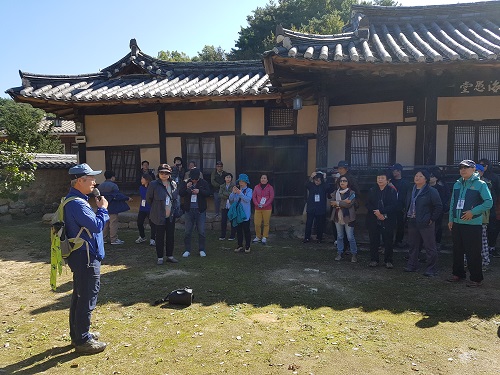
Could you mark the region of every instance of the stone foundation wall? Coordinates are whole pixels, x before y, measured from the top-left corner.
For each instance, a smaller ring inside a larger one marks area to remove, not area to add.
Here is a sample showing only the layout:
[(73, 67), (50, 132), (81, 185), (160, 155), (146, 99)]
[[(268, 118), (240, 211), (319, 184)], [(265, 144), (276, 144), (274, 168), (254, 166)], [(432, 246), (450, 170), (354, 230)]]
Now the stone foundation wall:
[(12, 220), (13, 217), (23, 217), (27, 215), (34, 215), (41, 216), (47, 213), (51, 213), (55, 212), (60, 202), (61, 197), (65, 196), (68, 192), (70, 187), (70, 182), (67, 169), (40, 169), (35, 171), (35, 181), (29, 186), (21, 190), (18, 200), (0, 199), (0, 222)]

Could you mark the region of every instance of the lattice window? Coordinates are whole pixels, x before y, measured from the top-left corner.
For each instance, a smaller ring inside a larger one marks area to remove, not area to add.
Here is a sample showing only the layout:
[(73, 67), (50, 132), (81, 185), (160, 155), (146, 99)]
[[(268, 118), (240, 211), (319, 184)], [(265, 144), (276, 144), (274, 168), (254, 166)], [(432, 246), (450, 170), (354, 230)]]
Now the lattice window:
[(366, 129), (350, 130), (350, 145), (346, 148), (350, 149), (350, 155), (346, 155), (346, 159), (350, 159), (352, 166), (365, 167), (367, 166), (382, 167), (390, 165), (391, 156), (393, 150), (391, 149), (392, 141), (392, 129), (388, 128), (379, 128), (375, 129)]
[(267, 125), (268, 130), (274, 130), (295, 129), (296, 127), (297, 115), (295, 110), (287, 108), (272, 108), (268, 110), (268, 127)]
[(137, 173), (140, 168), (139, 152), (137, 148), (123, 149), (125, 148), (111, 148), (106, 150), (106, 168), (115, 172), (117, 183), (135, 183), (137, 178)]
[(185, 138), (186, 146), (186, 154), (188, 163), (193, 160), (197, 163), (197, 167), (204, 173), (204, 176), (209, 175), (215, 168), (217, 156), (217, 145), (218, 143), (216, 137), (198, 137), (194, 138)]
[(500, 129), (500, 125), (491, 125), (475, 124), (473, 125), (458, 125), (454, 126), (453, 151), (453, 158), (452, 162), (454, 166), (464, 159), (479, 160), (483, 158), (489, 159), (491, 163), (497, 164), (499, 160)]

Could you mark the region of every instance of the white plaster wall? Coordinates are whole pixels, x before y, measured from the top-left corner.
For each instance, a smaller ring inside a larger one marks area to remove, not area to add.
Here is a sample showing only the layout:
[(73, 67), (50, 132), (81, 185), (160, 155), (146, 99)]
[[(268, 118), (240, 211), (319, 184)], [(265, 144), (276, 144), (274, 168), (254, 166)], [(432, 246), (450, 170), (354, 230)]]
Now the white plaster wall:
[(174, 111), (165, 111), (166, 121), (166, 133), (198, 133), (220, 131), (234, 131), (234, 121), (235, 117), (234, 113), (234, 109), (230, 108), (224, 109), (196, 110)]
[(225, 171), (230, 172), (235, 176), (235, 136), (220, 136), (221, 152), (221, 161), (223, 162)]
[(396, 101), (394, 102), (387, 102), (351, 105), (339, 106), (331, 106), (329, 110), (329, 126), (343, 126), (369, 124), (403, 122), (403, 101)]
[(242, 128), (241, 130), (242, 134), (251, 135), (264, 135), (264, 108), (242, 108)]
[(98, 150), (96, 151), (87, 151), (86, 155), (87, 163), (93, 170), (102, 170), (102, 173), (100, 175), (96, 175), (96, 181), (98, 184), (103, 182), (105, 180), (104, 175), (105, 167), (105, 151), (103, 150)]
[[(167, 137), (166, 140), (166, 146), (167, 160), (168, 164), (173, 165), (173, 159), (177, 156), (178, 156), (182, 157), (181, 148), (181, 138), (179, 137)], [(184, 161), (183, 164), (184, 167), (187, 167), (187, 161)]]
[(329, 131), (328, 138), (328, 167), (332, 167), (336, 166), (340, 160), (345, 160), (345, 152), (346, 134), (346, 130), (336, 130), (334, 131)]
[(156, 113), (148, 112), (149, 113), (106, 115), (93, 115), (85, 117), (85, 132), (87, 139), (87, 147), (104, 146), (130, 145), (147, 144), (158, 144), (158, 117)]
[(500, 96), (485, 97), (450, 97), (438, 98), (438, 120), (473, 120), (477, 121), (489, 119), (500, 119)]
[(316, 134), (317, 130), (318, 107), (316, 104), (311, 106), (305, 106), (300, 110), (298, 111), (297, 122), (297, 133), (299, 134), (312, 133)]
[(448, 129), (448, 125), (437, 125), (436, 144), (436, 165), (447, 165), (447, 151)]
[(414, 165), (415, 157), (416, 126), (406, 126), (397, 128), (396, 157), (396, 162), (401, 164), (404, 166), (410, 165)]

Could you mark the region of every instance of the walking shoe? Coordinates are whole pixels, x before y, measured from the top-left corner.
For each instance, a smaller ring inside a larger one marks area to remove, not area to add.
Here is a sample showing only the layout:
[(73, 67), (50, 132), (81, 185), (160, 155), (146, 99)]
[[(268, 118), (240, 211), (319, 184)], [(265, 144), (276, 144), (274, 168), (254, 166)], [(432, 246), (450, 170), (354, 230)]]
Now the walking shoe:
[(449, 282), (459, 282), (463, 280), (464, 279), (460, 277), (455, 275), (453, 275), (446, 279)]
[(351, 258), (351, 262), (353, 263), (357, 263), (357, 258), (356, 254), (353, 254)]
[(424, 276), (429, 277), (435, 277), (436, 275), (436, 273), (432, 272), (427, 272), (427, 271), (423, 273)]
[(81, 345), (76, 345), (74, 350), (78, 353), (83, 354), (94, 354), (99, 353), (105, 350), (106, 346), (106, 343), (97, 341), (91, 338), (88, 341)]
[(480, 287), (482, 284), (482, 282), (470, 281), (469, 280), (466, 284), (467, 287), (476, 288), (476, 287)]
[(120, 245), (124, 244), (124, 241), (123, 241), (119, 239), (116, 240), (112, 242), (111, 241), (111, 245)]
[(257, 237), (255, 237), (253, 241), (255, 243), (262, 241)]
[(261, 241), (263, 243), (261, 244), (266, 244), (267, 242), (267, 238), (265, 237), (263, 237)]
[[(89, 332), (89, 338), (98, 341), (100, 337), (100, 333), (98, 332)], [(74, 340), (72, 340), (71, 343), (72, 346), (76, 346), (76, 344)]]
[(178, 260), (172, 256), (168, 256), (170, 257), (167, 257), (166, 262), (173, 263), (178, 263)]
[(335, 261), (341, 261), (342, 260), (342, 256), (339, 252), (339, 254), (337, 254), (336, 258), (335, 256)]
[(156, 244), (154, 239), (151, 239), (150, 242), (150, 246), (155, 246)]
[(163, 265), (164, 261), (164, 259), (162, 258), (158, 258), (157, 261), (157, 265)]
[(201, 249), (199, 253), (200, 257), (206, 257), (206, 255), (205, 251), (202, 250)]
[(416, 269), (408, 268), (410, 267), (406, 267), (402, 270), (405, 272), (417, 272), (417, 271)]
[(393, 269), (393, 264), (391, 262), (387, 262), (386, 264), (386, 268), (389, 269)]
[(310, 239), (306, 239), (306, 238), (301, 242), (305, 243), (309, 243), (310, 241)]
[(225, 237), (219, 237), (220, 242), (221, 241), (225, 240)]
[(378, 266), (378, 262), (374, 261), (372, 261), (369, 263), (369, 267), (376, 267)]
[(250, 247), (246, 248), (245, 248), (244, 252), (246, 253), (250, 253), (251, 249), (250, 251)]
[(234, 237), (230, 237), (229, 239), (228, 237), (228, 241), (233, 241), (236, 239)]
[(146, 240), (146, 238), (145, 237), (141, 237), (139, 236), (135, 241), (135, 243), (139, 244), (145, 242)]
[(243, 249), (243, 247), (241, 246), (239, 246), (233, 251), (237, 253), (242, 251)]
[(190, 256), (190, 252), (189, 251), (185, 251), (182, 256), (185, 257), (185, 258)]

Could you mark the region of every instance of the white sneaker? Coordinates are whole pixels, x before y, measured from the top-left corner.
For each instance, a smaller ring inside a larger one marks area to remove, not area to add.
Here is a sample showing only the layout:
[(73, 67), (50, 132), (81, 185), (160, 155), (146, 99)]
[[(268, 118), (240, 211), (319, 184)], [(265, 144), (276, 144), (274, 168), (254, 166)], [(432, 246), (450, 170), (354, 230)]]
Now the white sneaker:
[(190, 252), (189, 251), (185, 251), (182, 256), (186, 258), (190, 256)]
[(253, 241), (255, 243), (262, 241), (257, 237), (255, 237)]
[(111, 241), (111, 245), (120, 245), (124, 244), (124, 241), (123, 241), (119, 239), (116, 240), (112, 242)]
[(135, 243), (139, 244), (145, 242), (146, 240), (146, 238), (145, 237), (141, 237), (139, 236), (135, 241)]
[(150, 242), (150, 246), (155, 246), (156, 244), (154, 239), (151, 239)]
[(163, 265), (164, 261), (164, 259), (162, 258), (158, 258), (157, 261), (157, 265)]
[(206, 257), (206, 255), (205, 251), (201, 250), (200, 253), (199, 251), (200, 257)]
[(263, 237), (261, 241), (263, 243), (261, 244), (266, 244), (267, 242), (267, 238), (265, 237)]

